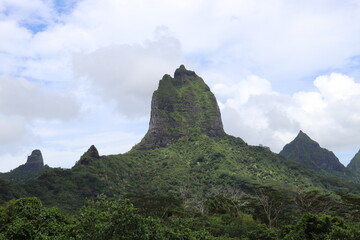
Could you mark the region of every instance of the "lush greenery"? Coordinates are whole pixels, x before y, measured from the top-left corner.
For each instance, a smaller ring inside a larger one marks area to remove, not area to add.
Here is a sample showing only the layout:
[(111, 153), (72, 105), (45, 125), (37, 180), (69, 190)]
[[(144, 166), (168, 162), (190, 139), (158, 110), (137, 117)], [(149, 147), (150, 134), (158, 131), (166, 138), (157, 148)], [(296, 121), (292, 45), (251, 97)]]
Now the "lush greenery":
[[(134, 149), (125, 154), (96, 157), (87, 154), (71, 169), (52, 169), (44, 173), (35, 179), (9, 187), (7, 191), (14, 192), (14, 197), (38, 196), (47, 206), (57, 206), (68, 211), (81, 207), (86, 199), (95, 199), (98, 195), (103, 194), (110, 198), (122, 197), (128, 194), (169, 195), (186, 201), (188, 205), (195, 205), (207, 198), (209, 193), (216, 189), (230, 188), (235, 189), (240, 189), (252, 195), (254, 186), (258, 185), (271, 186), (275, 189), (288, 194), (303, 190), (318, 190), (325, 193), (339, 193), (343, 194), (359, 192), (359, 185), (341, 180), (335, 177), (321, 175), (303, 166), (295, 161), (284, 158), (263, 147), (249, 146), (240, 139), (228, 136), (218, 139), (211, 138), (206, 135), (198, 135), (188, 138), (184, 138), (169, 147), (150, 150), (138, 150)], [(8, 196), (5, 200), (9, 200), (9, 196), (5, 194), (0, 194), (0, 196)], [(16, 187), (16, 191), (11, 190)]]
[[(241, 192), (224, 192), (212, 195), (204, 202), (203, 209), (195, 208), (188, 208), (179, 200), (162, 196), (133, 196), (129, 199), (108, 200), (102, 195), (96, 201), (88, 200), (85, 205), (73, 214), (63, 214), (59, 209), (44, 207), (41, 201), (37, 198), (23, 198), (10, 201), (0, 207), (0, 240), (11, 239), (37, 240), (54, 239), (94, 239), (98, 240), (112, 239), (143, 240), (169, 239), (178, 240), (213, 239), (274, 240), (279, 239), (290, 240), (318, 239), (316, 240), (341, 239), (355, 240), (360, 238), (359, 217), (348, 221), (337, 215), (337, 207), (343, 207), (341, 212), (351, 214), (352, 209), (347, 207), (345, 201), (315, 192), (300, 193), (291, 199), (272, 189), (259, 187), (256, 197), (243, 196)], [(359, 207), (359, 197), (350, 201)], [(275, 220), (271, 225), (269, 219)], [(279, 204), (280, 199), (284, 204)], [(271, 200), (277, 200), (276, 204)]]
[(0, 173), (0, 178), (6, 179), (10, 181), (15, 183), (19, 183), (27, 181), (31, 179), (35, 179), (36, 178), (46, 171), (50, 169), (46, 164), (44, 167), (40, 169), (28, 170), (24, 170), (23, 168), (19, 167), (8, 172), (4, 173)]

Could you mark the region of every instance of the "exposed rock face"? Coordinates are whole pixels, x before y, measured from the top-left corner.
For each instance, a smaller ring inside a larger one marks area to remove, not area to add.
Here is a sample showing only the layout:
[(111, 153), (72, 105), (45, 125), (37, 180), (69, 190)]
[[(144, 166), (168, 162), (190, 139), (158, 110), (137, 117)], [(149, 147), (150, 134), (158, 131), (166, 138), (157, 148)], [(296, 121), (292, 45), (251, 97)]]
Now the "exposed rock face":
[(41, 173), (50, 169), (50, 167), (44, 164), (43, 158), (40, 150), (33, 150), (30, 156), (28, 156), (27, 161), (27, 162), (14, 169), (9, 172), (4, 173), (0, 173), (0, 176), (15, 183), (19, 183), (24, 182), (31, 179), (34, 179), (40, 175)]
[(29, 157), (28, 155), (27, 162), (23, 165), (22, 165), (18, 167), (22, 170), (29, 170), (33, 171), (35, 170), (39, 170), (43, 168), (44, 168), (44, 163), (41, 151), (37, 149), (35, 151), (34, 149)]
[(100, 157), (98, 151), (94, 145), (92, 145), (81, 157), (79, 162), (77, 163), (84, 165), (88, 165), (91, 161), (93, 159), (99, 159)]
[(351, 171), (356, 173), (360, 173), (360, 149), (358, 152), (353, 158), (347, 166), (347, 169)]
[(182, 64), (176, 71), (173, 78), (169, 75), (165, 75), (159, 83), (159, 87), (153, 94), (151, 106), (151, 117), (148, 131), (143, 139), (135, 148), (140, 149), (150, 149), (169, 146), (174, 143), (179, 139), (183, 137), (189, 137), (198, 134), (205, 134), (211, 137), (221, 137), (225, 135), (222, 122), (219, 108), (215, 97), (203, 80), (192, 71), (187, 70)]
[(284, 156), (298, 161), (313, 169), (320, 169), (336, 171), (343, 172), (347, 169), (340, 163), (338, 158), (334, 154), (333, 152), (326, 150), (328, 149), (321, 148), (319, 144), (313, 140), (307, 135), (301, 131), (300, 131), (296, 138), (291, 142), (284, 147), (280, 154)]

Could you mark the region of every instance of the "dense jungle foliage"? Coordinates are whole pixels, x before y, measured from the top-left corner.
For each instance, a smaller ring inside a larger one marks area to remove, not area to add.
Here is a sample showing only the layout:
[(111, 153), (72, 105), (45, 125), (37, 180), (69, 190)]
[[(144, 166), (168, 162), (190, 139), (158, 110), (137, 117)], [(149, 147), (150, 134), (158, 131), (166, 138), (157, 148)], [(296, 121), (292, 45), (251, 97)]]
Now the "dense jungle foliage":
[(45, 207), (38, 198), (22, 198), (10, 201), (0, 207), (0, 240), (11, 239), (37, 240), (54, 239), (94, 239), (98, 240), (107, 239), (142, 239), (146, 240), (165, 239), (181, 240), (210, 239), (274, 240), (279, 239), (289, 240), (318, 239), (316, 240), (341, 239), (355, 240), (360, 238), (359, 222), (360, 218), (360, 198), (348, 195), (334, 196), (313, 191), (309, 192), (300, 192), (291, 198), (273, 189), (259, 187), (255, 196), (249, 196), (239, 191), (229, 190), (215, 192), (197, 206), (189, 207), (186, 203), (172, 197), (135, 195), (129, 196), (125, 199), (109, 200), (100, 195), (97, 200), (88, 200), (84, 206), (71, 214), (64, 214), (57, 208)]

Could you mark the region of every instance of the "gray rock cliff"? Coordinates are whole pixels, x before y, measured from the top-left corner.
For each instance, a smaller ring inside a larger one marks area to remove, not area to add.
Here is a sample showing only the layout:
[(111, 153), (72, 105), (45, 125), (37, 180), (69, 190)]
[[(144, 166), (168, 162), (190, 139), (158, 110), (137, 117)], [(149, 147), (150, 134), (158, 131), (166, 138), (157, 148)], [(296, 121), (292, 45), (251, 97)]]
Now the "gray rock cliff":
[(37, 149), (35, 151), (34, 149), (29, 157), (28, 155), (27, 162), (23, 165), (22, 165), (18, 167), (22, 170), (29, 170), (34, 171), (44, 168), (44, 163), (41, 151)]

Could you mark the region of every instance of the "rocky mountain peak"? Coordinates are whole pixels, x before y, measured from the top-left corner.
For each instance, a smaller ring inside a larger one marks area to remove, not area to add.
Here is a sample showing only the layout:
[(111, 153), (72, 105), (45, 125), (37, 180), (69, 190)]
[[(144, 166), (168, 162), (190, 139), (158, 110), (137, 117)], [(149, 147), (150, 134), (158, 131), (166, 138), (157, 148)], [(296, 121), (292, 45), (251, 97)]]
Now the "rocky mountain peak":
[(99, 159), (100, 157), (100, 156), (97, 149), (94, 145), (91, 145), (89, 149), (82, 155), (78, 163), (79, 164), (84, 165), (88, 165), (91, 161), (93, 159)]
[(187, 70), (184, 65), (180, 65), (180, 67), (179, 68), (175, 70), (174, 77), (174, 78), (178, 79), (179, 78), (186, 78), (186, 76), (196, 76), (195, 72), (193, 71)]
[(22, 167), (26, 170), (36, 170), (41, 169), (44, 167), (44, 163), (41, 151), (37, 149), (35, 150), (33, 150), (30, 156), (28, 156), (27, 161), (23, 166), (25, 167)]
[(84, 155), (94, 158), (100, 158), (100, 156), (97, 149), (94, 145), (91, 145), (90, 147)]
[(159, 147), (165, 147), (175, 143), (178, 139), (198, 134), (205, 134), (211, 137), (221, 137), (225, 135), (222, 122), (219, 108), (215, 97), (201, 77), (197, 76), (195, 72), (186, 69), (182, 64), (175, 72), (173, 77), (167, 74), (160, 80), (158, 89), (153, 94), (151, 106), (151, 114), (148, 132), (142, 140), (136, 147), (138, 149), (151, 149)]
[(291, 159), (298, 161), (313, 169), (321, 169), (325, 170), (338, 171), (342, 172), (346, 170), (346, 169), (340, 162), (333, 152), (327, 150), (327, 149), (323, 148), (315, 141), (311, 139), (308, 135), (301, 131), (299, 133), (293, 141), (285, 145), (283, 149), (279, 154)]

